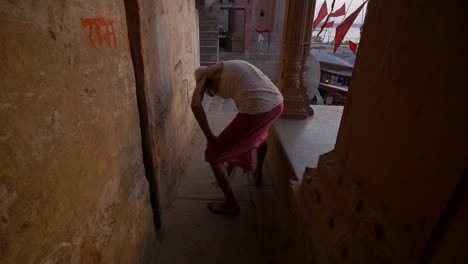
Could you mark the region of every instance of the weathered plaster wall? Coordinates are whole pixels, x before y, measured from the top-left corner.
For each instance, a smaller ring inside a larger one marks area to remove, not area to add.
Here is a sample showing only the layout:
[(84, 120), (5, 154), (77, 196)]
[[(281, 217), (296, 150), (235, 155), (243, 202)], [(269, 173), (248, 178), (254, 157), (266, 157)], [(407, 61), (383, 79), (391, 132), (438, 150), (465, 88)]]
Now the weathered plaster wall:
[(74, 0), (57, 2), (24, 0), (24, 1), (0, 1), (0, 218), (0, 263), (150, 263), (154, 255), (155, 237), (142, 159), (139, 121), (135, 95), (135, 85), (133, 69), (129, 51), (123, 2), (115, 0), (91, 1)]
[[(422, 1), (389, 0), (385, 1), (371, 1), (349, 94), (336, 147), (336, 151), (346, 169), (368, 195), (383, 209), (386, 218), (411, 239), (412, 252), (417, 256), (430, 237), (448, 202), (468, 165), (466, 150), (468, 146), (466, 120), (467, 114), (466, 99), (468, 95), (462, 76), (466, 75), (466, 51), (467, 39), (460, 36), (466, 26), (466, 18), (463, 13), (467, 4), (454, 0), (445, 2), (435, 1)], [(441, 36), (454, 36), (457, 41), (453, 42)]]
[(143, 57), (145, 65), (145, 84), (149, 97), (150, 125), (154, 132), (153, 137), (156, 141), (155, 150), (158, 165), (157, 172), (161, 202), (163, 209), (169, 205), (184, 164), (188, 157), (194, 132), (195, 120), (190, 108), (190, 102), (193, 90), (196, 84), (193, 75), (194, 70), (199, 64), (198, 15), (194, 0), (165, 0), (161, 1), (141, 0), (142, 36)]

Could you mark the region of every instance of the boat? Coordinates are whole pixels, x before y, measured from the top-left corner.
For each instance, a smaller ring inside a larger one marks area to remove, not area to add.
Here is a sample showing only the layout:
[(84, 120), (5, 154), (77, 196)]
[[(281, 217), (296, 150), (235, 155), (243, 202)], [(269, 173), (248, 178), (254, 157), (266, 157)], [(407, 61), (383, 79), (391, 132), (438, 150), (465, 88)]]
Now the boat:
[[(313, 41), (310, 46), (311, 50), (311, 54), (315, 57), (320, 65), (320, 79), (318, 89), (313, 87), (315, 103), (322, 103), (330, 105), (343, 105), (345, 104), (352, 76), (359, 40), (355, 43), (349, 40), (343, 41), (347, 33), (352, 26), (356, 18), (369, 0), (363, 0), (361, 5), (352, 13), (346, 17), (347, 11), (344, 3), (338, 10), (334, 10), (335, 0), (331, 2), (331, 9), (330, 14), (327, 8), (326, 1), (324, 1), (314, 22), (314, 28), (322, 23), (320, 30), (315, 37), (319, 38), (320, 33), (325, 29), (333, 26), (336, 20), (331, 20), (329, 18), (344, 17), (340, 24), (336, 27), (335, 36), (332, 42), (315, 44)], [(309, 75), (309, 79), (313, 79), (312, 76), (318, 76), (318, 70), (316, 66), (314, 75)], [(359, 29), (361, 34), (363, 28), (361, 23)], [(324, 49), (330, 52), (323, 52)], [(313, 33), (311, 38), (314, 39)], [(362, 21), (364, 24), (364, 16)]]
[(320, 64), (320, 78), (318, 90), (325, 104), (330, 105), (344, 105), (348, 93), (349, 85), (351, 81), (354, 64), (342, 58), (332, 54), (316, 52), (312, 52)]
[(347, 73), (339, 72), (323, 69), (321, 69), (321, 76), (319, 86), (318, 88), (321, 95), (324, 99), (324, 103), (328, 105), (343, 105), (345, 104), (351, 78), (351, 74)]

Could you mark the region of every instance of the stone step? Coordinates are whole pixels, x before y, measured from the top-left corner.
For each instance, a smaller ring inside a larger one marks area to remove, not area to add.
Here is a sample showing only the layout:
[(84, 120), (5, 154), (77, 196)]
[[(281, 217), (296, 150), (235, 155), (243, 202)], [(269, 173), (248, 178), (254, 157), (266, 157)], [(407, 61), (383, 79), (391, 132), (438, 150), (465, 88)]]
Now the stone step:
[(219, 17), (218, 16), (214, 10), (214, 9), (209, 8), (205, 7), (198, 10), (199, 17), (200, 16), (215, 17)]
[(200, 56), (200, 61), (213, 61), (217, 62), (219, 60), (217, 56), (215, 55), (217, 54), (208, 54), (206, 55)]
[(219, 44), (217, 44), (219, 40), (218, 38), (204, 38), (200, 37), (199, 40), (200, 40), (201, 46), (216, 46)]
[(201, 56), (200, 57), (200, 61), (212, 63), (213, 65), (213, 63), (217, 63), (218, 62), (218, 58), (216, 58), (216, 56), (209, 57)]
[(216, 22), (205, 22), (199, 21), (199, 27), (207, 27), (211, 26), (216, 27), (217, 30), (218, 27), (218, 23)]
[(207, 11), (203, 9), (199, 9), (198, 12), (198, 16), (200, 21), (201, 20), (208, 18), (212, 19), (216, 19), (216, 20), (218, 19), (218, 15), (217, 14), (210, 11)]
[(205, 32), (200, 32), (200, 39), (215, 39), (217, 40), (219, 36), (218, 37), (218, 32), (215, 32), (207, 31)]
[[(199, 39), (202, 40), (218, 40), (219, 38), (217, 33), (211, 32), (208, 33), (204, 32), (200, 32)], [(210, 34), (209, 35), (209, 36), (206, 35)]]
[[(200, 49), (201, 53), (218, 53), (218, 43), (217, 41), (214, 41), (210, 42), (204, 42), (200, 43)], [(201, 48), (216, 48), (216, 51), (212, 51), (211, 49), (205, 50)]]
[(200, 62), (200, 65), (203, 66), (209, 66), (217, 63), (217, 61), (207, 61), (205, 62)]
[(216, 24), (212, 24), (214, 25), (200, 25), (200, 32), (213, 31), (218, 31), (218, 25)]
[(201, 46), (200, 49), (200, 53), (212, 53), (217, 54), (218, 52), (218, 46)]
[(201, 32), (199, 33), (210, 33), (219, 34), (219, 32), (214, 30), (210, 30), (208, 31), (209, 30)]
[(199, 25), (202, 26), (207, 26), (214, 25), (212, 26), (216, 25), (216, 26), (218, 25), (218, 21), (216, 20), (211, 21), (207, 21), (199, 20)]
[(219, 54), (218, 24), (218, 14), (206, 8), (199, 8), (199, 29), (200, 51), (200, 65), (205, 66), (214, 64), (218, 62)]
[(200, 17), (198, 21), (199, 21), (200, 24), (205, 24), (209, 23), (218, 24), (218, 18), (216, 17)]
[(209, 57), (202, 56), (204, 57), (201, 56), (200, 58), (200, 62), (212, 62), (217, 63), (219, 61), (219, 57), (218, 59), (215, 55), (213, 55)]
[(201, 61), (217, 61), (218, 59), (218, 54), (214, 53), (201, 53), (200, 55)]
[(200, 47), (213, 47), (213, 46), (217, 47), (218, 45), (219, 40), (217, 39), (200, 39)]

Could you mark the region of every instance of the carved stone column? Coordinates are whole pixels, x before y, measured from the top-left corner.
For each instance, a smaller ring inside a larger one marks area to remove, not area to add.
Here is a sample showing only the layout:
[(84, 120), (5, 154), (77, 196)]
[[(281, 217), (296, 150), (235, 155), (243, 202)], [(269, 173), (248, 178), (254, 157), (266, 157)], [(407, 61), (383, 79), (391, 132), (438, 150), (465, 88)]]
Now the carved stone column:
[(316, 0), (288, 0), (285, 14), (281, 55), (280, 73), (278, 86), (284, 97), (285, 108), (282, 117), (294, 119), (304, 119), (314, 114), (308, 98), (306, 94), (305, 77), (305, 73), (307, 69), (307, 59), (310, 53), (310, 46), (313, 18)]

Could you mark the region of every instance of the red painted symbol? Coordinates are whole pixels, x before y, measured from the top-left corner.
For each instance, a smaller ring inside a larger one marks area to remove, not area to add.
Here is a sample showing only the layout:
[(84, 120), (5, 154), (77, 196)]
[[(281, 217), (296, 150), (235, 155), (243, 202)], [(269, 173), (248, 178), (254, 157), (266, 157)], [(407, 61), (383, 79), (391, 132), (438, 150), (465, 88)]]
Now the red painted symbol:
[(108, 47), (112, 47), (112, 41), (115, 49), (117, 48), (117, 44), (114, 26), (115, 20), (111, 19), (105, 19), (101, 17), (96, 18), (86, 19), (81, 19), (82, 26), (88, 27), (89, 31), (88, 36), (88, 40), (91, 46), (95, 48), (102, 47), (104, 41)]

